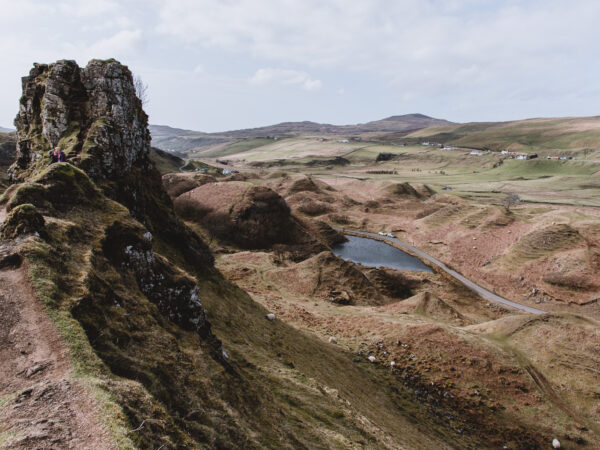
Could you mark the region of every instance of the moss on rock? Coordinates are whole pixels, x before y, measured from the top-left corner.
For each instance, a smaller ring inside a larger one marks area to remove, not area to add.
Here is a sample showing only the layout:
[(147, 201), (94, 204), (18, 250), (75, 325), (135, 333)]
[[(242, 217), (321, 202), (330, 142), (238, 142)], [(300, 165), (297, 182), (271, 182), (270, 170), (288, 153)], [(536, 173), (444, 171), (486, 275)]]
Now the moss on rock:
[(53, 208), (51, 204), (47, 199), (47, 193), (44, 185), (37, 183), (23, 183), (16, 188), (9, 198), (6, 206), (8, 211), (10, 211), (17, 206), (25, 204), (31, 204), (38, 208), (45, 209)]
[(35, 182), (45, 185), (47, 197), (56, 207), (60, 209), (68, 206), (89, 204), (100, 198), (100, 191), (90, 179), (87, 174), (78, 168), (68, 163), (57, 163), (51, 165), (34, 179)]
[(0, 229), (1, 236), (6, 239), (13, 239), (21, 235), (34, 233), (45, 234), (45, 222), (43, 216), (39, 213), (34, 205), (30, 204), (22, 204), (12, 209)]

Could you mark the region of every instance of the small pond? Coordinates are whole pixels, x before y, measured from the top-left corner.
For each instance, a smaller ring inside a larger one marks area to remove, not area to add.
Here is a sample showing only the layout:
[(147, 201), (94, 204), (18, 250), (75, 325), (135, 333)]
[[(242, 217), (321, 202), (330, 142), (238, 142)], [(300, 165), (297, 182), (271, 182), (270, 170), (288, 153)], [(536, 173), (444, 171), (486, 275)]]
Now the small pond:
[(405, 270), (434, 272), (420, 260), (392, 246), (377, 240), (347, 235), (348, 242), (338, 244), (332, 247), (332, 250), (335, 255), (344, 259), (370, 267), (384, 267), (401, 270)]

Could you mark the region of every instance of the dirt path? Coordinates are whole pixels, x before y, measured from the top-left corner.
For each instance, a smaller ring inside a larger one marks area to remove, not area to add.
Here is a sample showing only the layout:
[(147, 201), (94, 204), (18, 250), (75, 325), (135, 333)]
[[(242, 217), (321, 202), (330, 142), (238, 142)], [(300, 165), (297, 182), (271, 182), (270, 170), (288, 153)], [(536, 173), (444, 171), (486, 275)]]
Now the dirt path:
[(546, 314), (546, 311), (520, 304), (501, 297), (469, 280), (457, 272), (451, 269), (439, 260), (420, 250), (408, 244), (403, 242), (398, 239), (380, 235), (373, 233), (351, 230), (347, 230), (337, 227), (332, 227), (338, 231), (346, 232), (369, 238), (388, 241), (398, 244), (421, 258), (426, 260), (445, 271), (447, 273), (484, 298), (489, 301), (529, 313), (536, 314)]
[[(0, 448), (80, 448), (101, 449), (110, 448), (110, 439), (97, 416), (98, 408), (95, 401), (80, 382), (70, 376), (71, 368), (67, 349), (54, 325), (47, 316), (45, 309), (32, 290), (26, 267), (7, 266), (0, 273)], [(6, 243), (0, 242), (0, 256), (4, 256), (11, 251)], [(4, 219), (3, 208), (0, 212), (0, 219)]]

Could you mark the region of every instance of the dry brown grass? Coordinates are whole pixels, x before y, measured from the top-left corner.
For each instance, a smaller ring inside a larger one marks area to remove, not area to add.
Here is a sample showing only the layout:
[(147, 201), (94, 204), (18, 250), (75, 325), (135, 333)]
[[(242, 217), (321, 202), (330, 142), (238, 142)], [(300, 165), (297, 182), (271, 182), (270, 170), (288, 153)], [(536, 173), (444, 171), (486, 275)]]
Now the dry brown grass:
[(565, 288), (578, 290), (583, 289), (590, 289), (593, 287), (593, 283), (586, 277), (580, 274), (571, 274), (553, 273), (547, 275), (542, 278), (543, 281), (547, 283)]

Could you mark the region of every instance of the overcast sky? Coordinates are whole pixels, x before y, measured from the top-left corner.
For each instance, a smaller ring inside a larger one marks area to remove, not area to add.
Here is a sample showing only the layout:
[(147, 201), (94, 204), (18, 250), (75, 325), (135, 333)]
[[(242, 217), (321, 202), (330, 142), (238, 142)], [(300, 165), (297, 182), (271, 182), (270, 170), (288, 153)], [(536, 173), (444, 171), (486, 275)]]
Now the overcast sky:
[(92, 58), (115, 58), (127, 65), (149, 85), (149, 122), (204, 131), (217, 131), (258, 126), (287, 121), (308, 120), (338, 124), (360, 123), (393, 115), (417, 112), (454, 121), (492, 121), (536, 117), (600, 115), (600, 0), (140, 0), (66, 0), (60, 1), (0, 0), (0, 126), (12, 126), (21, 92), (20, 77), (28, 73), (34, 61), (47, 63), (62, 59), (74, 59), (83, 66)]

